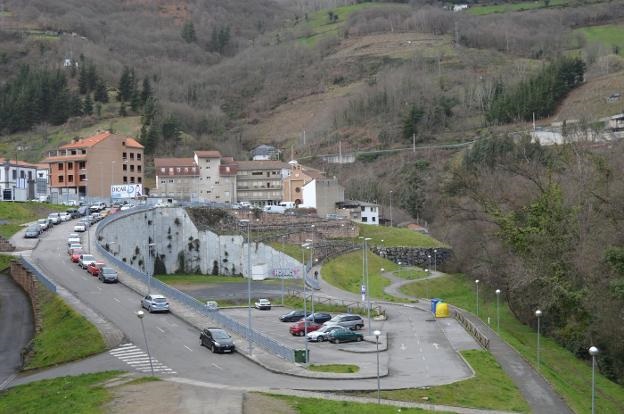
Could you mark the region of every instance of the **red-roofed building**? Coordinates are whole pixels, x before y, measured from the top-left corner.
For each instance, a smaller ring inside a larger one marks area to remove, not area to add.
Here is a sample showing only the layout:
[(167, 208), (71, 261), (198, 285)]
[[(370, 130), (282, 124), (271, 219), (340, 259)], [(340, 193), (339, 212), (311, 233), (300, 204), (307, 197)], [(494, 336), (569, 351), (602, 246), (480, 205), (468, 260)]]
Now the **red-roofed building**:
[(199, 169), (195, 163), (193, 158), (154, 158), (156, 185), (156, 189), (150, 194), (159, 197), (170, 197), (179, 200), (196, 200), (199, 189), (198, 187)]
[(61, 198), (67, 195), (111, 198), (111, 185), (134, 184), (143, 184), (144, 161), (143, 146), (133, 138), (119, 135), (107, 131), (82, 139), (76, 138), (71, 142), (49, 152), (48, 157), (42, 161), (49, 164), (51, 193), (57, 193)]
[[(24, 201), (33, 199), (37, 195), (35, 186), (38, 167), (37, 165), (13, 159), (6, 158), (0, 158), (0, 199), (3, 201)], [(45, 196), (45, 187), (43, 194)]]

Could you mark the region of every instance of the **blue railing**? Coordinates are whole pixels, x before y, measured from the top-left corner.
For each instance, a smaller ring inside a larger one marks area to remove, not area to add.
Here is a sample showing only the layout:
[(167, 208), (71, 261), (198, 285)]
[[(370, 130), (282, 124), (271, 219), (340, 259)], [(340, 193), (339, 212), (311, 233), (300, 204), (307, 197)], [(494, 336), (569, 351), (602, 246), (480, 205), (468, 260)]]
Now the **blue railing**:
[[(215, 323), (220, 325), (225, 329), (235, 333), (240, 336), (250, 340), (258, 346), (269, 352), (294, 363), (294, 350), (248, 327), (220, 312), (208, 309), (204, 304), (193, 297), (170, 286), (154, 278), (148, 279), (147, 275), (119, 259), (106, 250), (101, 244), (96, 243), (97, 250), (110, 262), (113, 263), (130, 276), (146, 284), (150, 283), (152, 287), (156, 289), (169, 298), (183, 304), (187, 307), (200, 314), (211, 318)], [(105, 225), (134, 213), (142, 212), (145, 208), (139, 209), (135, 208), (122, 215), (115, 214), (101, 221), (96, 232), (96, 240), (99, 240), (99, 234)]]
[(39, 282), (52, 292), (56, 293), (57, 289), (56, 284), (46, 277), (40, 269), (26, 258), (22, 256), (19, 260), (22, 265), (32, 274), (36, 277)]

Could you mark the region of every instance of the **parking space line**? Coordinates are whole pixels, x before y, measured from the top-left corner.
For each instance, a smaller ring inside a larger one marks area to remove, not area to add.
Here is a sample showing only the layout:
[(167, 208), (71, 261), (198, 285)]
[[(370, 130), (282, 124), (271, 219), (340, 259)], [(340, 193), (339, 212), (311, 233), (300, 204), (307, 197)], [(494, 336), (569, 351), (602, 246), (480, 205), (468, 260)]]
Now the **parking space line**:
[(211, 365), (216, 368), (222, 371), (223, 371), (223, 368), (218, 365), (214, 363), (211, 364)]
[(161, 328), (158, 326), (155, 327), (162, 333), (165, 333), (165, 331)]
[(121, 301), (117, 298), (113, 297), (114, 300), (120, 303)]
[(192, 349), (185, 345), (183, 346), (189, 350), (189, 351), (193, 352)]

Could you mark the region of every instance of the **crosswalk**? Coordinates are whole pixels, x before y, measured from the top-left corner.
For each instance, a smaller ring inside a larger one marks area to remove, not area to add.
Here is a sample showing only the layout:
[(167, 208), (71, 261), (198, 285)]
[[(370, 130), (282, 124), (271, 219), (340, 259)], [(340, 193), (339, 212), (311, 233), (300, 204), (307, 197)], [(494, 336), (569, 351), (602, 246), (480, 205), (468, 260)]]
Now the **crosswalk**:
[[(147, 353), (132, 343), (121, 344), (120, 346), (109, 351), (109, 354), (128, 364), (131, 368), (144, 373), (151, 373), (150, 359)], [(176, 374), (176, 372), (152, 357), (151, 360), (155, 374)]]

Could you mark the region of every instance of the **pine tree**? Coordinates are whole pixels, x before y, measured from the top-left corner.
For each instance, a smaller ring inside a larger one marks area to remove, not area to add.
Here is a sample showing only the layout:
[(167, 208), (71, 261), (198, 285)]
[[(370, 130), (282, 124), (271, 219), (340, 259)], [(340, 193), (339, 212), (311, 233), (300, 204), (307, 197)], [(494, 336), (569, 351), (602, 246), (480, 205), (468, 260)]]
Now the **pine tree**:
[(182, 38), (188, 43), (191, 43), (196, 41), (197, 40), (195, 31), (194, 26), (192, 21), (188, 21), (183, 25), (181, 33)]
[(78, 82), (79, 88), (79, 92), (82, 96), (88, 92), (88, 80), (87, 69), (85, 65), (80, 66)]
[(414, 104), (412, 104), (409, 112), (404, 121), (403, 130), (403, 137), (406, 139), (411, 139), (413, 135), (418, 133), (418, 125), (422, 119), (424, 115), (424, 110), (420, 107)]
[(152, 96), (152, 92), (151, 85), (150, 81), (148, 77), (144, 77), (142, 85), (141, 100), (141, 105), (145, 105), (145, 104), (148, 99), (148, 98)]
[(119, 111), (119, 116), (124, 117), (128, 116), (127, 115), (126, 104), (122, 100)]
[(153, 124), (148, 128), (147, 137), (143, 143), (144, 147), (144, 152), (147, 154), (154, 154), (159, 138), (159, 129), (157, 125)]
[(72, 116), (80, 116), (84, 113), (82, 111), (83, 105), (82, 100), (78, 94), (73, 93), (70, 97), (69, 102), (69, 115)]
[(180, 139), (181, 135), (180, 125), (178, 119), (171, 113), (167, 118), (162, 125), (162, 136), (164, 140), (168, 141), (172, 141), (176, 144), (178, 144)]
[(90, 94), (87, 94), (84, 100), (83, 107), (83, 113), (86, 115), (92, 115), (93, 113), (93, 102)]
[(95, 64), (91, 63), (89, 63), (86, 73), (87, 77), (87, 84), (88, 92), (91, 92), (95, 90), (98, 79), (97, 71), (96, 68)]
[(95, 86), (94, 93), (94, 100), (97, 102), (105, 103), (109, 102), (108, 92), (107, 90), (106, 83), (100, 78), (98, 78)]
[(141, 100), (139, 92), (135, 89), (130, 101), (130, 107), (133, 112), (138, 112), (141, 106)]
[(134, 84), (133, 76), (131, 71), (129, 67), (124, 67), (119, 83), (117, 100), (123, 102), (127, 101), (131, 98)]

